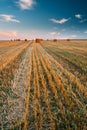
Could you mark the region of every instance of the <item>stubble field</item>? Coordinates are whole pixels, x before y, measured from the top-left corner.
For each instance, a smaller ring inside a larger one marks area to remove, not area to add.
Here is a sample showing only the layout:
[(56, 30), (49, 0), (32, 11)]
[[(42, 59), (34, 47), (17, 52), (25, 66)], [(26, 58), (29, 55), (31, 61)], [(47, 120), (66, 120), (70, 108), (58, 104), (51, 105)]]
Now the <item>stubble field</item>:
[(0, 130), (87, 130), (87, 40), (73, 40), (69, 41), (65, 40), (60, 40), (56, 42), (50, 41), (42, 41), (41, 43), (37, 43), (34, 41), (0, 41)]

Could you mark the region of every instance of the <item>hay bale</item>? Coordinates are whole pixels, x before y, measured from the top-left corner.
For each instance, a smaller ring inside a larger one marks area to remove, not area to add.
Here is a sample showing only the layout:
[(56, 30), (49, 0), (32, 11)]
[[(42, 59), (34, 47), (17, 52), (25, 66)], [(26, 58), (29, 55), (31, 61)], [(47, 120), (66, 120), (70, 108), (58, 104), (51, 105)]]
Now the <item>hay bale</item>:
[(53, 39), (54, 43), (55, 42), (59, 41), (57, 39)]
[(28, 41), (26, 38), (25, 41)]
[(67, 41), (70, 41), (70, 39), (67, 39)]
[(43, 39), (39, 39), (38, 37), (35, 41), (37, 42), (35, 43), (40, 43), (44, 40)]

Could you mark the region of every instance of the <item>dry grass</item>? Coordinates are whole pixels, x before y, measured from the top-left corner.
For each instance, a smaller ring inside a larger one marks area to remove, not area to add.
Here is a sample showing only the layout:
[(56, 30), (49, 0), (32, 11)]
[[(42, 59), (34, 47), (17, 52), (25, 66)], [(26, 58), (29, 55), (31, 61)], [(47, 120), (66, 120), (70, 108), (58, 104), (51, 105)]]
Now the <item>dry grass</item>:
[[(72, 129), (81, 130), (87, 130), (87, 82), (86, 84), (87, 78), (87, 59), (86, 61), (87, 55), (87, 41), (71, 41), (73, 40), (67, 41), (68, 40), (62, 41), (44, 41), (40, 44), (36, 41), (8, 41), (0, 43), (0, 56), (3, 56), (0, 73), (0, 84), (1, 82), (0, 90), (0, 94), (1, 98), (0, 103), (2, 113), (0, 118), (1, 120), (0, 125), (1, 123), (0, 129), (9, 130), (7, 129), (16, 130), (14, 129), (21, 130), (49, 130), (47, 129), (54, 130), (74, 130)], [(7, 97), (7, 100), (4, 98)], [(16, 115), (16, 118), (13, 116)], [(19, 119), (19, 115), (21, 115), (20, 117)]]

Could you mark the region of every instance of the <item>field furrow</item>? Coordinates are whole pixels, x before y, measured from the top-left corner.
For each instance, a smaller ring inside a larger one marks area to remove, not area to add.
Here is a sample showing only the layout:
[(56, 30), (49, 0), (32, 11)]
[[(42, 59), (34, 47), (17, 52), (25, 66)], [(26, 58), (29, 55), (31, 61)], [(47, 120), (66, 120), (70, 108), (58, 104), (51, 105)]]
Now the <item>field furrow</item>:
[[(63, 96), (63, 102), (70, 112), (71, 111), (72, 111), (71, 115), (72, 113), (72, 117), (74, 120), (78, 120), (79, 119), (78, 114), (77, 112), (81, 111), (85, 111), (84, 112), (83, 116), (86, 114), (86, 109), (84, 110), (85, 106), (86, 105), (81, 103), (83, 102), (79, 101), (80, 100), (76, 98), (75, 100), (75, 97), (71, 96), (70, 97), (71, 92), (65, 89), (65, 88), (62, 84), (60, 79), (54, 70), (53, 70), (51, 65), (53, 64), (50, 65), (49, 62), (49, 60), (46, 53), (45, 52), (43, 58), (44, 56), (43, 61), (44, 59), (45, 63), (48, 67), (50, 72), (49, 73), (53, 75), (51, 76), (53, 76), (56, 83), (57, 87), (60, 91), (61, 95), (61, 100)], [(65, 111), (68, 115), (67, 111), (68, 112), (65, 108)], [(41, 53), (43, 52), (40, 47)], [(76, 96), (75, 95), (74, 92), (72, 95)], [(52, 83), (52, 78), (50, 79), (51, 81)], [(75, 105), (77, 105), (76, 109), (75, 106)], [(83, 117), (82, 118), (81, 120), (83, 120)], [(81, 123), (79, 122), (78, 122), (79, 124)], [(46, 66), (45, 69), (46, 71)], [(75, 107), (75, 111), (74, 109)], [(86, 94), (86, 91), (85, 92)], [(75, 115), (77, 116), (74, 116)], [(85, 118), (86, 120), (86, 117)], [(68, 127), (69, 129), (69, 126)]]
[[(10, 86), (9, 87), (7, 91), (5, 94), (9, 94), (7, 96), (7, 100), (5, 100), (5, 105), (9, 106), (5, 108), (2, 105), (2, 109), (1, 109), (3, 114), (2, 119), (1, 118), (3, 124), (3, 128), (7, 126), (5, 125), (8, 124), (7, 128), (8, 127), (10, 126), (10, 125), (15, 123), (16, 125), (18, 121), (19, 123), (20, 121), (20, 120), (23, 115), (23, 113), (25, 109), (25, 105), (26, 91), (26, 85), (28, 81), (27, 78), (27, 74), (29, 71), (30, 66), (29, 63), (29, 59), (30, 61), (29, 56), (31, 52), (32, 48), (32, 47), (29, 46), (26, 51), (21, 62), (18, 67), (15, 73), (13, 81), (11, 78), (10, 84), (6, 84)], [(5, 88), (6, 87), (7, 87), (3, 82), (2, 87), (4, 87), (4, 91), (5, 89), (4, 93), (6, 91)], [(10, 94), (13, 93), (13, 95)], [(5, 97), (3, 98), (2, 96), (3, 100)], [(10, 89), (12, 90), (9, 90)]]
[[(73, 74), (80, 79), (81, 83), (82, 83), (87, 86), (86, 82), (87, 78), (87, 72), (86, 74), (87, 69), (87, 65), (86, 61), (87, 57), (86, 59), (85, 54), (81, 57), (80, 54), (78, 57), (78, 52), (75, 54), (73, 54), (74, 52), (73, 44), (71, 46), (70, 43), (65, 44), (67, 43), (62, 44), (64, 43), (62, 42), (58, 42), (58, 45), (56, 42), (56, 44), (54, 43), (52, 44), (48, 42), (46, 46), (46, 43), (44, 42), (45, 43), (41, 44), (46, 50), (49, 54), (53, 56), (53, 58), (57, 60), (62, 66)], [(72, 49), (72, 52), (70, 49), (70, 53), (68, 52), (66, 48)], [(78, 48), (79, 49), (80, 49), (79, 45)], [(81, 50), (80, 53), (81, 55)]]
[(54, 122), (52, 113), (50, 109), (50, 101), (48, 93), (49, 95), (49, 93), (47, 89), (47, 85), (46, 80), (44, 76), (44, 72), (40, 62), (39, 60), (41, 59), (38, 58), (38, 54), (36, 54), (37, 58), (36, 56), (38, 64), (38, 70), (40, 73), (39, 74), (39, 78), (40, 76), (42, 86), (42, 90), (44, 94), (44, 97), (45, 103), (47, 107), (47, 111), (48, 117), (50, 120), (50, 129), (54, 130), (55, 126), (55, 122)]
[[(87, 43), (82, 41), (60, 41), (62, 40), (56, 42), (52, 41), (45, 41), (41, 40), (38, 44), (37, 41), (31, 40), (33, 41), (2, 41), (2, 44), (0, 44), (0, 101), (0, 130), (87, 130), (87, 83), (86, 81), (87, 77), (86, 71), (87, 73), (87, 66), (86, 68), (87, 63), (86, 58), (87, 53), (86, 50)], [(82, 45), (83, 42), (83, 47)]]

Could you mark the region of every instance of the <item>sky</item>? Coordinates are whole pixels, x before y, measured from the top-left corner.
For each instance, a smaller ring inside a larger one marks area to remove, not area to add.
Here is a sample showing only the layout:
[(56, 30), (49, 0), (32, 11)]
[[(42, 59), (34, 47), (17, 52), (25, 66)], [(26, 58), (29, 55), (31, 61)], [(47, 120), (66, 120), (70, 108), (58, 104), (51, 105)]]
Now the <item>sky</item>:
[(53, 38), (60, 39), (65, 39), (69, 38), (74, 39), (87, 39), (87, 0), (0, 0), (0, 40), (7, 39), (17, 39), (15, 38), (26, 39), (24, 38), (31, 39), (39, 38), (48, 39), (55, 39)]

